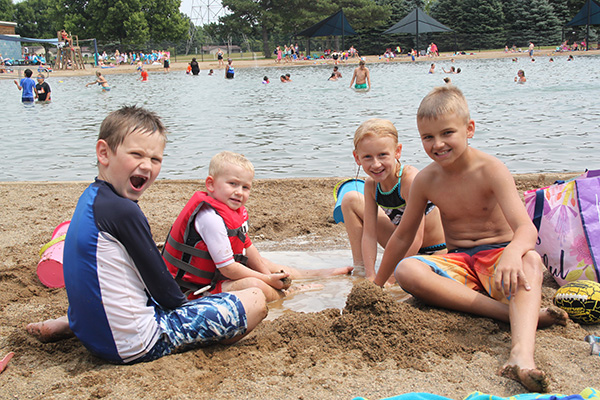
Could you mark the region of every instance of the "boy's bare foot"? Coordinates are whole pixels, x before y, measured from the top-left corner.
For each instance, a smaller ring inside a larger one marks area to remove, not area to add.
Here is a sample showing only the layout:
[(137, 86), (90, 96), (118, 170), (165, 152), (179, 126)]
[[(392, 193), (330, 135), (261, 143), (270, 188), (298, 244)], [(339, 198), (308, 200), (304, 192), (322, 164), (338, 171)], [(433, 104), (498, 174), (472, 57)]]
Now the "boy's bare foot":
[(326, 277), (349, 274), (353, 271), (354, 267), (352, 266), (345, 266), (347, 267), (334, 268), (330, 268), (311, 270), (302, 270), (292, 271), (291, 276), (292, 279), (298, 279), (318, 277)]
[(311, 290), (316, 290), (321, 289), (325, 286), (321, 284), (303, 284), (301, 285), (294, 285), (287, 289), (282, 292), (284, 292), (286, 296), (293, 294), (294, 294)]
[(563, 310), (557, 307), (552, 306), (550, 307), (541, 309), (539, 313), (538, 328), (543, 328), (557, 324), (559, 325), (566, 326), (568, 318), (568, 314)]
[(549, 389), (550, 383), (548, 378), (544, 372), (538, 369), (522, 369), (515, 365), (505, 365), (500, 372), (501, 375), (514, 380), (520, 383), (531, 392), (542, 393), (547, 393)]
[(55, 319), (51, 319), (41, 322), (28, 324), (26, 327), (27, 332), (31, 335), (37, 338), (40, 342), (45, 343), (55, 342), (58, 341), (73, 337), (74, 333), (70, 329), (67, 317), (65, 316)]

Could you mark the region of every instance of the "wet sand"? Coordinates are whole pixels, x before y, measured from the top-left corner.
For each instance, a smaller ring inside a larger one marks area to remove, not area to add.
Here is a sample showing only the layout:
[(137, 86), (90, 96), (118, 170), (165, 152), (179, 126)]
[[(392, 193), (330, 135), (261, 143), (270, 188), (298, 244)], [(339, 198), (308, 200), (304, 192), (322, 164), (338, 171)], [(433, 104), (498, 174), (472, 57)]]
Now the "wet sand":
[[(506, 397), (526, 391), (521, 385), (497, 374), (511, 349), (509, 325), (491, 320), (428, 307), (413, 299), (397, 302), (394, 291), (378, 289), (358, 276), (349, 277), (354, 285), (344, 309), (328, 309), (315, 313), (284, 311), (276, 319), (264, 322), (244, 340), (233, 346), (214, 346), (169, 356), (153, 362), (134, 366), (114, 366), (94, 357), (75, 338), (52, 344), (41, 344), (23, 330), (26, 323), (64, 315), (68, 303), (64, 289), (48, 289), (40, 283), (35, 273), (39, 250), (50, 238), (55, 226), (70, 218), (78, 198), (88, 182), (21, 182), (0, 184), (0, 354), (0, 358), (12, 350), (15, 356), (0, 377), (0, 398), (67, 399), (79, 398), (226, 399), (350, 399), (358, 395), (374, 399), (415, 391), (429, 392), (459, 400), (474, 390)], [(256, 180), (248, 205), (251, 237), (259, 250), (282, 252), (348, 250), (343, 224), (334, 224), (332, 190), (339, 178)], [(567, 327), (558, 326), (537, 331), (536, 364), (551, 375), (551, 392), (572, 394), (600, 383), (600, 357), (589, 355), (589, 344), (583, 341), (585, 334), (598, 333), (598, 326), (582, 326), (569, 321)], [(159, 181), (145, 193), (139, 204), (148, 217), (156, 242), (163, 241), (172, 222), (194, 190), (202, 188), (202, 180), (170, 181)], [(516, 175), (519, 190), (545, 186), (566, 175), (548, 174)], [(557, 286), (546, 273), (543, 291), (543, 305), (550, 305)]]

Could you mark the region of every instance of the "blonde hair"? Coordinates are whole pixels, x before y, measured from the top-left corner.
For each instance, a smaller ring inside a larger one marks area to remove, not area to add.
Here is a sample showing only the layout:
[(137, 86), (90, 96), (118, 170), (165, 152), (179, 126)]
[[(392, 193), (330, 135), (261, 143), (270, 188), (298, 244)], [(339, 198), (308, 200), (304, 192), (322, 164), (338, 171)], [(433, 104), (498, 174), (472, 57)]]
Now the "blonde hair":
[(126, 106), (110, 113), (103, 121), (101, 125), (98, 140), (105, 140), (112, 151), (116, 152), (118, 146), (122, 144), (126, 136), (134, 132), (137, 132), (152, 135), (156, 133), (160, 135), (166, 145), (167, 135), (167, 131), (160, 118), (157, 114), (141, 107), (133, 106)]
[(227, 164), (231, 164), (236, 165), (254, 174), (255, 170), (253, 165), (244, 155), (236, 153), (229, 151), (223, 151), (213, 156), (210, 162), (209, 167), (209, 175), (213, 177), (213, 178), (218, 176), (226, 170)]
[(378, 138), (385, 137), (391, 137), (397, 145), (398, 141), (398, 134), (397, 130), (391, 121), (383, 119), (372, 118), (362, 123), (355, 132), (354, 139), (354, 149), (356, 150), (360, 141), (367, 137), (374, 137)]
[(461, 90), (454, 86), (448, 85), (435, 88), (429, 92), (421, 102), (417, 112), (417, 120), (426, 119), (436, 119), (443, 115), (455, 113), (467, 123), (470, 118), (469, 108), (466, 99)]

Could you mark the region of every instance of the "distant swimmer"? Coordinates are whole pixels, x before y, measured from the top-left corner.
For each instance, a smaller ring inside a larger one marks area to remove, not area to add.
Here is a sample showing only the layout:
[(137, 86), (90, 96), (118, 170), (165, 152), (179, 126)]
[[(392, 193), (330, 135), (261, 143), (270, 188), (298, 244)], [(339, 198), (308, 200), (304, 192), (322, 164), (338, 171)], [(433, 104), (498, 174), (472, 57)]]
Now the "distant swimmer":
[[(430, 65), (429, 74), (431, 74), (435, 73), (435, 63), (433, 63)], [(446, 72), (445, 69), (444, 72)]]
[(514, 81), (520, 84), (522, 84), (526, 82), (525, 74), (523, 70), (519, 70), (517, 73), (517, 77), (514, 78)]
[(42, 102), (51, 101), (51, 89), (49, 85), (45, 80), (44, 74), (40, 73), (37, 77), (37, 83), (34, 89), (35, 96), (38, 101)]
[(225, 78), (228, 79), (233, 79), (235, 73), (234, 68), (232, 64), (232, 59), (228, 59), (228, 64), (226, 68)]
[(350, 84), (350, 88), (355, 83), (354, 88), (363, 90), (365, 89), (369, 90), (371, 86), (370, 79), (370, 74), (369, 70), (365, 65), (365, 60), (361, 59), (357, 68), (355, 68)]
[(86, 86), (87, 87), (90, 85), (98, 84), (102, 87), (102, 91), (107, 92), (105, 91), (110, 91), (110, 86), (107, 81), (102, 75), (100, 71), (96, 71), (96, 73), (97, 79), (93, 82), (87, 83)]
[(193, 75), (198, 75), (200, 71), (199, 65), (195, 58), (192, 58), (191, 62), (190, 63), (191, 71)]

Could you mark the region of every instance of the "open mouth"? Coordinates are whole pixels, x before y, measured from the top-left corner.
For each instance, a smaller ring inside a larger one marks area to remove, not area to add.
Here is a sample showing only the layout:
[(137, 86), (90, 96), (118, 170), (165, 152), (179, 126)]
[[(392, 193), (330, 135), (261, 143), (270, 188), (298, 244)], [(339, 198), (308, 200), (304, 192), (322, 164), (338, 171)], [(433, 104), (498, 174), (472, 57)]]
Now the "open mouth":
[(147, 180), (147, 178), (142, 176), (133, 176), (130, 178), (130, 182), (133, 188), (134, 187), (136, 189), (141, 189), (146, 182)]

